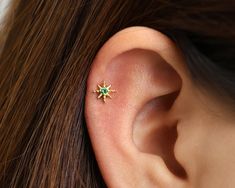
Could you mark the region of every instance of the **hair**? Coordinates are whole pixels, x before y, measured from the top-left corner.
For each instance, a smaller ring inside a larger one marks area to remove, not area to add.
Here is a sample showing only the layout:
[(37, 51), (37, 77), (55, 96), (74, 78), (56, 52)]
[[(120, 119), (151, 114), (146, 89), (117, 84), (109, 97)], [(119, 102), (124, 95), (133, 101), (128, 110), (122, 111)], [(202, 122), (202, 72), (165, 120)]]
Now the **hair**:
[(100, 48), (110, 37), (120, 30), (130, 26), (146, 26), (160, 31), (170, 37), (182, 51), (186, 59), (186, 64), (191, 75), (196, 84), (212, 94), (217, 95), (219, 100), (227, 101), (227, 105), (234, 111), (235, 105), (235, 68), (234, 64), (235, 56), (235, 16), (234, 12), (235, 4), (234, 0), (197, 0), (193, 1), (181, 0), (150, 0), (146, 1), (126, 0), (82, 0), (72, 1), (50, 0), (15, 0), (13, 4), (17, 5), (14, 12), (14, 17), (10, 27), (8, 36), (0, 57), (0, 186), (5, 187), (27, 187), (31, 188), (38, 187), (79, 187), (83, 188), (106, 187), (100, 172), (91, 146), (84, 116), (84, 100), (86, 88), (86, 82), (93, 59)]

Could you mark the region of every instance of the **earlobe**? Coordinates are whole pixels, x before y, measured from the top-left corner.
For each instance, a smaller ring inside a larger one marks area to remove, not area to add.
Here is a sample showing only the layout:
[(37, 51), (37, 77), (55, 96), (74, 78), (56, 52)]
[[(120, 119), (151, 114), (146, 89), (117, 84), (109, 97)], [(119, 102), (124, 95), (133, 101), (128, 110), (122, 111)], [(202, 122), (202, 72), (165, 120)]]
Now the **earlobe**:
[[(174, 157), (174, 144), (177, 135), (175, 127), (177, 123), (177, 116), (172, 116), (171, 110), (182, 88), (186, 75), (180, 52), (173, 43), (164, 35), (155, 30), (144, 27), (132, 27), (121, 31), (108, 40), (100, 50), (94, 60), (87, 83), (87, 89), (85, 109), (85, 113), (88, 130), (99, 167), (108, 187), (158, 187), (163, 188), (170, 187), (181, 188), (185, 186), (186, 180), (181, 177), (185, 176), (183, 168), (177, 162)], [(116, 90), (112, 97), (107, 97), (111, 89), (111, 87)], [(102, 100), (97, 100), (97, 97), (107, 100), (105, 104)], [(107, 85), (102, 85), (105, 79)]]

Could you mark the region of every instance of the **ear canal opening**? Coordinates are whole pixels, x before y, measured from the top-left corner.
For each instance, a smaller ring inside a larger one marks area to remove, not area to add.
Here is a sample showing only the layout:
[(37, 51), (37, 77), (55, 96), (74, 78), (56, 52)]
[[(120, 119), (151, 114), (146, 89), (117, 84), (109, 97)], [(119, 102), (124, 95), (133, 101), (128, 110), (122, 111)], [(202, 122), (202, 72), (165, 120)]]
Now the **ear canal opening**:
[(171, 172), (178, 177), (184, 179), (188, 177), (184, 169), (179, 163), (176, 159), (174, 153), (174, 147), (178, 136), (177, 131), (177, 122), (172, 122), (168, 121), (167, 116), (168, 111), (170, 110), (173, 104), (179, 93), (179, 91), (162, 96), (153, 99), (143, 106), (142, 110), (139, 113), (136, 118), (133, 129), (133, 140), (136, 145), (137, 149), (141, 152), (154, 155), (160, 156), (164, 161), (166, 165)]
[(187, 176), (187, 175), (184, 169), (179, 163), (176, 159), (174, 153), (174, 147), (178, 136), (177, 131), (177, 126), (173, 126), (171, 127), (163, 127), (159, 128), (158, 133), (160, 135), (162, 135), (158, 137), (160, 143), (161, 141), (163, 146), (164, 145), (161, 149), (161, 153), (159, 153), (160, 155), (163, 159), (166, 165), (171, 172), (177, 176), (181, 178), (186, 178)]

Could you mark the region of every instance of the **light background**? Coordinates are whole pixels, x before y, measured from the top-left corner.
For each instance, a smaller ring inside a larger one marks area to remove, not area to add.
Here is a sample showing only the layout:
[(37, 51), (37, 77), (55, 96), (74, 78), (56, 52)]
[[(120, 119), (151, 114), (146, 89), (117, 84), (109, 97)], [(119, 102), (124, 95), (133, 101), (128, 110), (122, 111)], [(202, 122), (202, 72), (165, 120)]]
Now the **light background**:
[(0, 29), (1, 29), (4, 23), (3, 24), (5, 14), (6, 14), (9, 7), (11, 1), (9, 0), (0, 0)]

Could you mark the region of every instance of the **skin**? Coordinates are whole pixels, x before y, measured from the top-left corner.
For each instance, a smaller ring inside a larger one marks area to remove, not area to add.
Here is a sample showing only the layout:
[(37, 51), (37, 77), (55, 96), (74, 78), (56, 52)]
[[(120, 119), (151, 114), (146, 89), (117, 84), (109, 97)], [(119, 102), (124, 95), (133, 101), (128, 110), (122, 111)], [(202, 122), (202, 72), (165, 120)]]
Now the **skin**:
[[(220, 98), (214, 96), (208, 91), (195, 85), (188, 72), (183, 54), (169, 38), (157, 31), (146, 27), (130, 27), (119, 32), (110, 38), (99, 51), (95, 59), (88, 79), (85, 109), (85, 113), (88, 131), (101, 172), (108, 186), (112, 188), (129, 187), (190, 188), (230, 188), (235, 187), (235, 140), (235, 120), (232, 113)], [(106, 103), (96, 99), (96, 95), (92, 92), (104, 80), (118, 92), (111, 94), (113, 99), (107, 99)]]

